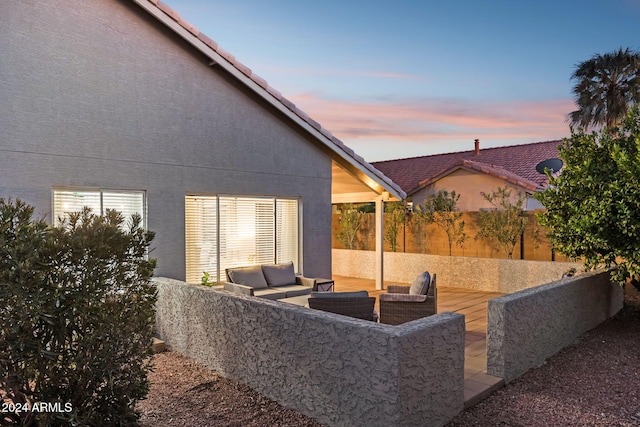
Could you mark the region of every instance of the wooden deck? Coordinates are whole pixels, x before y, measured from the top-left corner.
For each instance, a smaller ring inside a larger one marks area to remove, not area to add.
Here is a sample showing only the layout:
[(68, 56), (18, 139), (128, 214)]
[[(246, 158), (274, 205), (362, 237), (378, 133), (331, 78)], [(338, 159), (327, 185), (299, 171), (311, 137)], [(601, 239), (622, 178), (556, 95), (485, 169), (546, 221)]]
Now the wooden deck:
[[(455, 312), (465, 315), (466, 332), (465, 337), (465, 388), (464, 392), (465, 400), (465, 408), (472, 406), (480, 401), (504, 384), (502, 379), (486, 374), (486, 322), (487, 301), (503, 294), (498, 293), (477, 291), (467, 289), (442, 287), (438, 286), (437, 312)], [(375, 280), (355, 278), (343, 276), (334, 276), (335, 285), (334, 290), (339, 292), (367, 290), (372, 297), (387, 291), (375, 289)], [(385, 287), (390, 284), (400, 284), (397, 282), (385, 282)], [(379, 301), (376, 301), (376, 309), (379, 313)]]

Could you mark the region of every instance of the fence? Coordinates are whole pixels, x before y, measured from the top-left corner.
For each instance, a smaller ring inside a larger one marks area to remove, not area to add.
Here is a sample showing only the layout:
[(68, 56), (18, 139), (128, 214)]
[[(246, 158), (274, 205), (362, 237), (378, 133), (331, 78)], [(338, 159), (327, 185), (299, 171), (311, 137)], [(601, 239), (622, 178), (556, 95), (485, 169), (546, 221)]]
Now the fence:
[(487, 316), (487, 373), (504, 378), (505, 382), (509, 382), (523, 374), (527, 370), (539, 365), (546, 359), (572, 343), (580, 336), (614, 315), (622, 308), (624, 295), (623, 290), (619, 285), (610, 283), (610, 272), (597, 272), (564, 279), (504, 296), (489, 300)]
[[(457, 287), (491, 292), (510, 293), (558, 280), (568, 269), (575, 268), (579, 273), (584, 269), (581, 263), (565, 263), (545, 261), (517, 260), (481, 258), (386, 252), (384, 256), (384, 279), (391, 282), (410, 283), (425, 270), (438, 275), (438, 285), (444, 287)], [(332, 249), (332, 271), (334, 275), (375, 279), (375, 251)]]

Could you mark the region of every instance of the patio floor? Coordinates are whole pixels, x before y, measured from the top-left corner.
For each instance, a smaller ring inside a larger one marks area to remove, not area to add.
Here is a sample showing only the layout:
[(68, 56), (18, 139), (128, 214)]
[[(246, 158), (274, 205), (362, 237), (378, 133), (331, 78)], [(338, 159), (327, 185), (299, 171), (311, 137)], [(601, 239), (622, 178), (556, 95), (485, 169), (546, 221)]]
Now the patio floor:
[[(487, 301), (503, 294), (492, 292), (484, 292), (458, 288), (438, 287), (438, 297), (437, 308), (438, 312), (455, 312), (465, 315), (466, 332), (465, 337), (465, 369), (464, 373), (465, 385), (464, 389), (465, 409), (474, 405), (505, 384), (501, 378), (486, 374), (486, 321)], [(350, 291), (367, 290), (371, 296), (376, 296), (386, 291), (375, 289), (375, 280), (355, 278), (343, 276), (334, 276), (335, 286), (334, 290), (340, 292)], [(389, 284), (398, 284), (398, 282), (385, 282), (385, 287)], [(377, 300), (375, 309), (379, 312), (379, 301)]]

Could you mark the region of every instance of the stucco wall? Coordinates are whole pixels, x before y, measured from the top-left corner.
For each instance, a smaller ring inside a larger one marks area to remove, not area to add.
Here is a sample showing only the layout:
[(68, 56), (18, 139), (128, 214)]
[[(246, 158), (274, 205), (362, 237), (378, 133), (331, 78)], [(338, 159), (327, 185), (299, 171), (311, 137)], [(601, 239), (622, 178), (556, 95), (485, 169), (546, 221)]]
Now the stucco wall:
[[(484, 199), (482, 193), (490, 193), (497, 190), (499, 186), (509, 188), (514, 199), (519, 192), (524, 193), (524, 190), (507, 183), (503, 180), (479, 172), (463, 169), (459, 169), (440, 179), (431, 185), (419, 191), (412, 195), (412, 199), (415, 204), (422, 204), (425, 198), (441, 190), (454, 191), (461, 196), (456, 207), (461, 211), (479, 211), (480, 209), (493, 207), (489, 202)], [(535, 209), (541, 206), (532, 197), (526, 197), (526, 209)]]
[(572, 278), (568, 278), (490, 300), (488, 304), (487, 357), (487, 373), (501, 377), (508, 382), (518, 377), (531, 368), (539, 365), (546, 359), (572, 343), (580, 336), (615, 314), (623, 307), (623, 291), (620, 286), (610, 283), (608, 272), (586, 274)]
[(215, 193), (301, 197), (303, 202), (303, 273), (308, 276), (329, 276), (331, 239), (331, 159), (279, 115), (234, 82), (219, 69), (131, 2), (115, 0), (3, 0), (0, 4), (0, 130), (0, 197), (18, 197), (36, 207), (36, 212), (51, 219), (51, 192), (53, 186), (68, 186), (146, 190), (149, 228), (157, 232), (153, 255), (159, 259), (156, 274), (183, 279), (185, 274), (184, 231), (184, 199), (186, 193)]
[[(491, 292), (510, 293), (557, 280), (570, 268), (582, 269), (582, 264), (538, 261), (446, 256), (420, 254), (384, 252), (384, 279), (391, 282), (410, 283), (423, 271), (437, 274), (438, 286), (464, 288)], [(354, 250), (332, 249), (333, 274), (370, 279), (375, 279), (375, 252)]]
[(294, 409), (330, 426), (441, 426), (463, 409), (464, 317), (453, 313), (440, 314), (398, 326), (392, 326), (355, 319), (284, 303), (237, 295), (163, 278), (156, 278), (158, 296), (156, 325), (159, 336), (166, 341), (169, 347), (219, 372), (226, 377), (237, 379), (283, 405)]

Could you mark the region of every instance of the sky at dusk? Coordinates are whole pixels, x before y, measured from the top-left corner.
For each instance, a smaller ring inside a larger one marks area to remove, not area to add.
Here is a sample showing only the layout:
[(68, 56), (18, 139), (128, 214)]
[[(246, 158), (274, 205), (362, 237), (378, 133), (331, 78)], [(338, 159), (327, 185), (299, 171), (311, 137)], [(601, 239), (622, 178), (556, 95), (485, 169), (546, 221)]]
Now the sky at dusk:
[(290, 0), (166, 0), (167, 4), (234, 56), (368, 161), (375, 161), (473, 149), (473, 140), (479, 138), (483, 148), (559, 139), (571, 135), (565, 116), (574, 109), (570, 76), (576, 64), (598, 53), (610, 52), (622, 48), (640, 49), (640, 0), (477, 0), (453, 1), (409, 0), (384, 1), (358, 0), (311, 0), (295, 2)]

